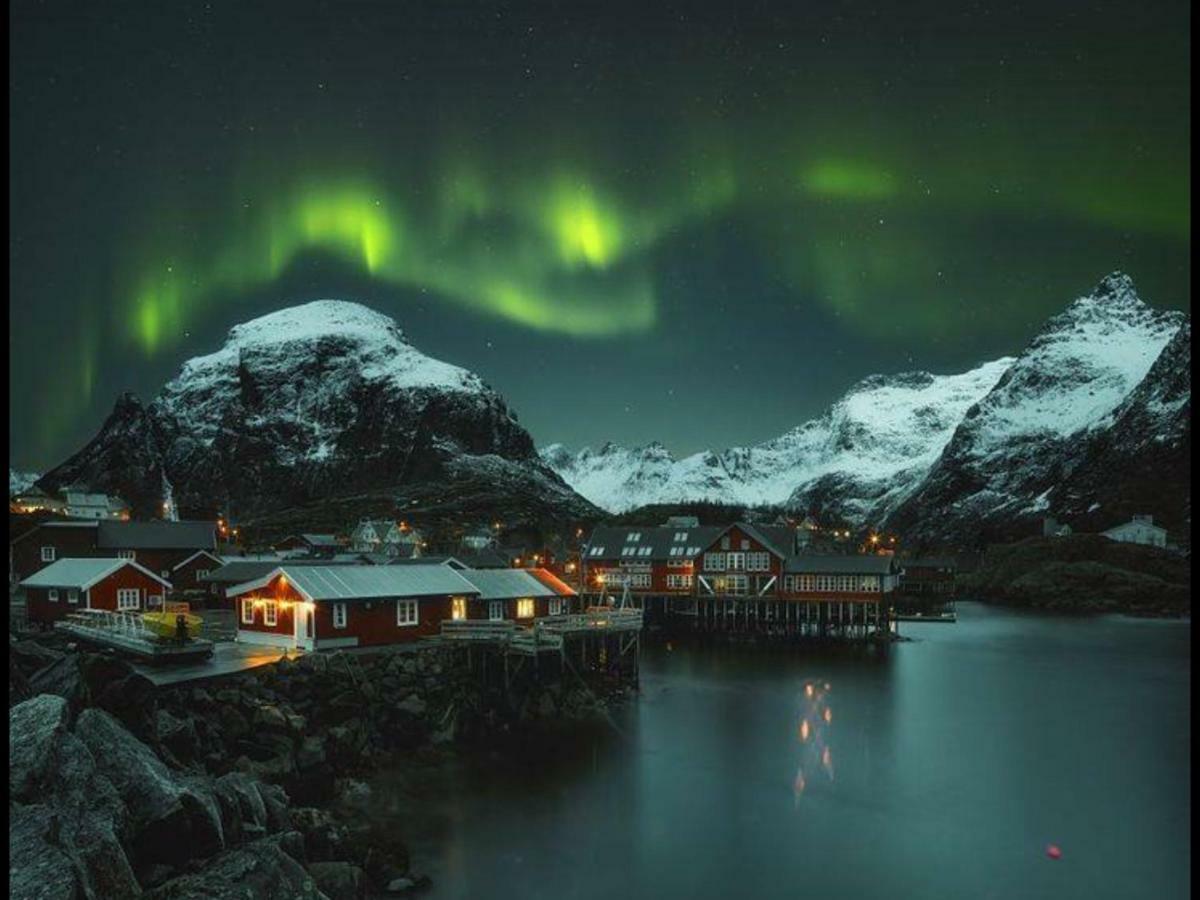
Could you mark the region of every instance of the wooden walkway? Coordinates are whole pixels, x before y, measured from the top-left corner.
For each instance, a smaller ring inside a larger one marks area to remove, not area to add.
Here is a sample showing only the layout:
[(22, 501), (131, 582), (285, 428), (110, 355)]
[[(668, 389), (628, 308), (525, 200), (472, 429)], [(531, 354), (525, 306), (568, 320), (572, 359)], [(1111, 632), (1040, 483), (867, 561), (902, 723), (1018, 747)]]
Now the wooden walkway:
[(530, 626), (523, 627), (512, 621), (467, 620), (447, 621), (442, 623), (440, 637), (442, 641), (482, 644), (497, 647), (515, 655), (534, 656), (543, 652), (562, 652), (567, 642), (572, 639), (606, 634), (627, 634), (640, 632), (643, 625), (643, 612), (639, 609), (592, 609), (580, 614), (569, 614), (538, 619)]

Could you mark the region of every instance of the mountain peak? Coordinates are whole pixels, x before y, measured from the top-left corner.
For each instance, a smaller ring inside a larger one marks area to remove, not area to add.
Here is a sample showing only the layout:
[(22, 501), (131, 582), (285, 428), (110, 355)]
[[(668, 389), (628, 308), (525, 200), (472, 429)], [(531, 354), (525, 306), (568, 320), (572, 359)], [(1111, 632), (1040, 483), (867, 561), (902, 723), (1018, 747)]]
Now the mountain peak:
[(407, 344), (403, 333), (394, 319), (357, 302), (332, 299), (322, 299), (277, 310), (231, 328), (226, 343), (242, 346), (266, 345), (335, 336), (344, 336), (359, 339), (385, 340), (390, 339)]

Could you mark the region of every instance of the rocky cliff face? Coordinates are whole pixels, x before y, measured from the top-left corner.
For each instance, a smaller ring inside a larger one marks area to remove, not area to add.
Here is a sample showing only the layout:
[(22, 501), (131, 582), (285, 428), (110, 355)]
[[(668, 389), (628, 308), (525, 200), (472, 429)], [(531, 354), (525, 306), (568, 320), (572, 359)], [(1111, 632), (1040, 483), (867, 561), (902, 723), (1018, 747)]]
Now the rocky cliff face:
[[(1166, 422), (1146, 405), (1159, 394), (1159, 388), (1138, 389), (1164, 350), (1187, 322), (1184, 313), (1153, 310), (1140, 300), (1129, 277), (1115, 272), (1050, 320), (989, 393), (969, 410), (942, 454), (919, 487), (887, 520), (889, 526), (902, 532), (911, 543), (945, 546), (971, 546), (1033, 533), (1041, 516), (1058, 514), (1068, 519), (1082, 509), (1101, 510), (1104, 502), (1093, 495), (1098, 479), (1113, 478), (1117, 489), (1136, 496), (1140, 489), (1120, 472), (1086, 477), (1119, 420), (1145, 415), (1141, 423), (1155, 435)], [(1068, 505), (1064, 488), (1078, 472), (1080, 479)], [(1118, 522), (1110, 509), (1103, 516), (1105, 528)], [(1175, 361), (1190, 371), (1190, 359)]]
[[(178, 507), (230, 507), (242, 522), (268, 522), (297, 508), (334, 500), (340, 516), (392, 511), (395, 502), (409, 503), (410, 495), (453, 497), (459, 484), (476, 485), (480, 479), (532, 518), (585, 516), (596, 513), (539, 460), (530, 438), (499, 395), (469, 371), (426, 357), (409, 344), (393, 320), (353, 302), (319, 301), (275, 312), (233, 328), (220, 351), (188, 361), (148, 406), (124, 395), (96, 437), (76, 455), (44, 476), (39, 484), (52, 489), (76, 480), (126, 497), (139, 515), (153, 515), (160, 509), (166, 483)], [(473, 502), (488, 503), (475, 489)]]

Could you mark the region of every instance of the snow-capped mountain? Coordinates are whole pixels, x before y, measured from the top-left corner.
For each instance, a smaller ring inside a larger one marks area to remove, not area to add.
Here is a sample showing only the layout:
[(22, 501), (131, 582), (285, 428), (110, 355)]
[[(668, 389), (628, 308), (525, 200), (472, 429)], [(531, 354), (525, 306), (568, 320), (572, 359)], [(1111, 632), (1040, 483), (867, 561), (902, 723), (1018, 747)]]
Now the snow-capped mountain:
[(471, 372), (423, 355), (408, 342), (394, 320), (357, 303), (324, 300), (280, 310), (232, 328), (224, 345), (214, 353), (189, 360), (148, 406), (131, 395), (123, 396), (95, 439), (77, 454), (42, 478), (43, 487), (78, 481), (128, 497), (138, 515), (159, 512), (166, 483), (178, 508), (232, 507), (241, 521), (270, 520), (282, 512), (313, 503), (304, 520), (312, 529), (321, 515), (334, 527), (357, 512), (389, 515), (400, 494), (426, 505), (468, 496), (485, 507), (489, 494), (498, 494), (515, 515), (572, 515), (596, 512), (540, 461), (529, 437), (499, 395)]
[(542, 458), (584, 497), (614, 513), (646, 504), (701, 500), (744, 505), (783, 505), (834, 514), (859, 522), (883, 517), (909, 494), (932, 466), (968, 408), (989, 392), (1013, 361), (1005, 357), (960, 374), (939, 376), (924, 372), (868, 377), (849, 390), (826, 414), (759, 445), (696, 454), (677, 460), (659, 443), (632, 450), (608, 444), (595, 451), (587, 448), (573, 455), (556, 443), (541, 450)]
[[(1160, 399), (1162, 386), (1138, 390), (1161, 354), (1187, 321), (1185, 313), (1154, 310), (1140, 300), (1129, 277), (1116, 272), (1103, 279), (1092, 292), (1074, 301), (1063, 313), (1051, 318), (987, 396), (970, 409), (921, 486), (889, 518), (889, 525), (905, 532), (912, 541), (942, 545), (962, 542), (968, 534), (985, 541), (1023, 530), (1042, 515), (1060, 513), (1051, 498), (1089, 458), (1089, 449), (1098, 445), (1119, 420), (1146, 413), (1143, 427), (1166, 427), (1180, 399), (1177, 389), (1159, 417), (1147, 405)], [(1190, 371), (1190, 350), (1185, 360), (1177, 360)], [(1089, 507), (1100, 501), (1080, 496)], [(1107, 526), (1118, 522), (1106, 517)]]
[[(938, 376), (922, 373), (869, 377), (853, 387), (823, 415), (763, 444), (676, 459), (659, 443), (631, 450), (609, 444), (573, 454), (557, 443), (541, 450), (542, 458), (584, 497), (613, 512), (644, 505), (704, 500), (737, 505), (770, 504), (842, 517), (857, 524), (881, 525), (901, 531), (912, 545), (967, 546), (1033, 532), (1041, 515), (1056, 515), (1083, 528), (1106, 528), (1137, 512), (1156, 512), (1173, 528), (1189, 525), (1187, 454), (1190, 444), (1190, 327), (1185, 313), (1157, 311), (1141, 301), (1129, 277), (1115, 272), (1051, 319), (1018, 357), (991, 361), (960, 375)], [(1154, 468), (1164, 475), (1152, 484)]]
[(26, 490), (34, 484), (41, 476), (36, 473), (25, 473), (16, 471), (10, 467), (10, 497), (22, 492)]

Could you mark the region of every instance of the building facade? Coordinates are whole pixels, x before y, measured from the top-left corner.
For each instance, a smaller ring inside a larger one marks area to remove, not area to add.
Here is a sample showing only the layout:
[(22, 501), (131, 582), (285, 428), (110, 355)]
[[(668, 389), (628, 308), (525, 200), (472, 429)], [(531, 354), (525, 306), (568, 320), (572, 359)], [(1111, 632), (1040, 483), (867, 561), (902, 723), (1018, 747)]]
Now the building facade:
[(1134, 515), (1130, 521), (1104, 531), (1102, 535), (1114, 541), (1132, 543), (1165, 548), (1167, 543), (1167, 529), (1153, 524), (1153, 515)]
[(173, 585), (132, 560), (113, 558), (67, 558), (50, 564), (22, 581), (26, 596), (27, 616), (30, 622), (47, 626), (72, 613), (85, 609), (138, 612), (160, 606)]

